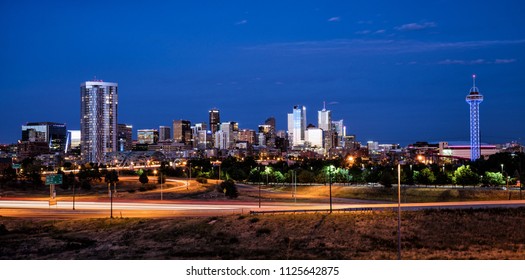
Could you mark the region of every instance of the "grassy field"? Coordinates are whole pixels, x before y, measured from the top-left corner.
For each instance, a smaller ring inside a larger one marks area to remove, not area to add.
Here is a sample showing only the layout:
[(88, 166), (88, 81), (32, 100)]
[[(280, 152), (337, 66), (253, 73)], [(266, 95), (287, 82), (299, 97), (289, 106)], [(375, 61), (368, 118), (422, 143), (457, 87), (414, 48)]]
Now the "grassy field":
[[(0, 259), (7, 259), (397, 259), (397, 217), (395, 212), (381, 212), (323, 215), (317, 214), (252, 216), (182, 217), (170, 219), (99, 219), (48, 221), (0, 217)], [(402, 213), (402, 255), (404, 259), (525, 259), (525, 208), (509, 209), (444, 210), (408, 211)]]
[[(478, 188), (453, 188), (455, 189), (441, 188), (411, 187), (401, 189), (401, 194), (402, 202), (410, 203), (429, 202), (446, 202), (469, 201), (507, 200), (516, 200), (520, 198), (519, 190), (511, 190), (513, 191)], [(332, 195), (335, 197), (379, 201), (397, 201), (397, 187), (390, 188), (378, 187), (352, 186), (332, 186)], [(329, 196), (329, 186), (302, 186), (298, 188), (298, 195)], [(291, 188), (287, 187), (279, 187), (280, 192), (291, 192)], [(525, 197), (525, 191), (521, 194)]]

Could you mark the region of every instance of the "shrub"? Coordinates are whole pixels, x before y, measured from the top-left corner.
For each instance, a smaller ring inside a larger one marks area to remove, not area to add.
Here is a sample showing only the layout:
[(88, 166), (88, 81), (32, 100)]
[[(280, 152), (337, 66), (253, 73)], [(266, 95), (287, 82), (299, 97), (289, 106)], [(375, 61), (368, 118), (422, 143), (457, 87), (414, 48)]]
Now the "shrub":
[(236, 198), (237, 198), (239, 194), (236, 185), (235, 187), (235, 182), (232, 180), (230, 179), (223, 182), (219, 185), (216, 187), (217, 192), (224, 193), (226, 197), (231, 199)]
[(208, 183), (207, 179), (202, 177), (197, 177), (196, 180), (198, 183), (204, 184)]
[(251, 218), (250, 221), (249, 219), (250, 223), (255, 223), (259, 221), (260, 219), (257, 217), (253, 217), (255, 218)]
[(257, 236), (265, 235), (265, 234), (267, 235), (271, 233), (271, 230), (268, 228), (261, 228), (257, 230), (256, 233)]
[(91, 190), (91, 185), (89, 181), (87, 180), (83, 180), (81, 183), (81, 189), (86, 190)]

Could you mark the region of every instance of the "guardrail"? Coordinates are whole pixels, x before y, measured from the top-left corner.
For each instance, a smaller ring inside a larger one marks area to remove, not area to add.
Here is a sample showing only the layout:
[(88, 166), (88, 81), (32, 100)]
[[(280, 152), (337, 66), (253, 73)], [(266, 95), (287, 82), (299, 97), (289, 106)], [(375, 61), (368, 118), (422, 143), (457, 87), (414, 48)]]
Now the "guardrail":
[[(255, 215), (276, 214), (286, 214), (309, 213), (330, 213), (330, 209), (305, 209), (303, 210), (278, 210), (256, 211), (249, 211), (250, 215)], [(392, 207), (380, 208), (371, 208), (368, 207), (364, 208), (351, 208), (333, 209), (332, 212), (342, 213), (351, 212), (366, 212), (379, 211), (383, 211), (387, 209), (392, 209)]]

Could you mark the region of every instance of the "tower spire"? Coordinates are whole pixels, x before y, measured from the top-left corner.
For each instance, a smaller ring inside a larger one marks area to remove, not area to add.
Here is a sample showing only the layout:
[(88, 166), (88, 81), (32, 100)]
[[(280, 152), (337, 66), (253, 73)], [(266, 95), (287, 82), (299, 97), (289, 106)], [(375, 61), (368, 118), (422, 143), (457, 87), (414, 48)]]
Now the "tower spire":
[(473, 83), (473, 87), (471, 89), (471, 93), (474, 92), (479, 92), (478, 88), (476, 86), (476, 74), (473, 74), (472, 77)]
[(327, 102), (323, 101), (323, 111), (326, 111), (326, 103)]

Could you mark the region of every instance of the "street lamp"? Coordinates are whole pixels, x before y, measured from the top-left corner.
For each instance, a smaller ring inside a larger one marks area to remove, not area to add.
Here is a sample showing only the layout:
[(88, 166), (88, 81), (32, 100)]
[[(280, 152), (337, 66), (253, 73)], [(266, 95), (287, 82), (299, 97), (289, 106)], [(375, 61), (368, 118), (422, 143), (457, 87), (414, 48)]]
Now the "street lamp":
[[(161, 194), (160, 199), (163, 200), (163, 184), (162, 177), (162, 173), (160, 170), (159, 175), (159, 177), (161, 189)], [(157, 171), (155, 168), (154, 173), (156, 175), (157, 175)]]
[(398, 259), (401, 260), (401, 227), (400, 229), (401, 223), (401, 217), (400, 219), (401, 209), (400, 205), (401, 199), (401, 194), (400, 190), (401, 182), (401, 166), (398, 162)]
[(327, 168), (329, 168), (329, 187), (330, 203), (330, 213), (332, 213), (332, 171), (333, 165), (331, 165)]
[(504, 168), (504, 164), (501, 164), (501, 172), (503, 175), (504, 170), (503, 172)]

